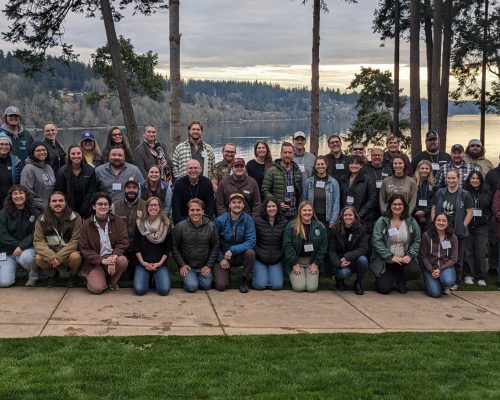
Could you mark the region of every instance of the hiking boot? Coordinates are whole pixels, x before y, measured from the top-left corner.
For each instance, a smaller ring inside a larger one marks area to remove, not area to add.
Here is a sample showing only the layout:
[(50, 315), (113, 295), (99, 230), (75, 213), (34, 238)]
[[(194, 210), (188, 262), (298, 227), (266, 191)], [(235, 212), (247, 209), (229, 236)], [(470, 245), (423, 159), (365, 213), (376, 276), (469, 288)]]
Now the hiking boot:
[(32, 279), (28, 279), (28, 280), (25, 284), (26, 287), (32, 287), (36, 286), (37, 282), (38, 282), (38, 280)]
[(247, 293), (249, 292), (249, 288), (248, 283), (246, 278), (242, 278), (242, 281), (239, 289), (240, 293)]
[(49, 276), (47, 280), (46, 286), (48, 287), (52, 287), (57, 286), (59, 276), (59, 272), (60, 271), (56, 270), (54, 275), (53, 276)]
[(76, 275), (70, 275), (68, 278), (67, 283), (67, 287), (70, 288), (74, 288), (79, 287), (81, 286), (81, 282), (78, 276)]
[(470, 285), (474, 284), (474, 281), (472, 277), (470, 276), (465, 276), (463, 281), (464, 281), (465, 284)]
[(341, 290), (345, 290), (346, 287), (345, 282), (344, 280), (339, 278), (335, 277), (335, 285), (336, 289)]
[(354, 293), (357, 295), (362, 295), (364, 294), (364, 290), (361, 282), (360, 282), (356, 280), (354, 286)]
[(118, 291), (119, 289), (119, 288), (118, 284), (112, 284), (111, 281), (108, 285), (109, 290), (114, 291)]

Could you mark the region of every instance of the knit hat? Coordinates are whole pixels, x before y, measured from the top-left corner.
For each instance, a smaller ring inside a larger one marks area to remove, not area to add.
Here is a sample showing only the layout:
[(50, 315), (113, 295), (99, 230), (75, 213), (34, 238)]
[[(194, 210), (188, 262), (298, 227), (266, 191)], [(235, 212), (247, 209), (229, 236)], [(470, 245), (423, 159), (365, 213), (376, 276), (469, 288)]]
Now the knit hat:
[(7, 141), (10, 145), (12, 149), (12, 141), (10, 137), (6, 134), (2, 132), (1, 134), (0, 132), (0, 141)]

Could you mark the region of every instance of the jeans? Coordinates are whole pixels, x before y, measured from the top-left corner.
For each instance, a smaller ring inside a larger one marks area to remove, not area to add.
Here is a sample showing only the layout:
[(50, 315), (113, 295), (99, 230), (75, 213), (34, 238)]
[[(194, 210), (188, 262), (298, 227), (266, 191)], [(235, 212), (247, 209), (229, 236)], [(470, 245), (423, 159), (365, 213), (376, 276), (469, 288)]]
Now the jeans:
[(426, 270), (423, 271), (423, 276), (427, 292), (429, 296), (434, 298), (438, 298), (442, 295), (443, 291), (443, 287), (450, 287), (454, 285), (456, 280), (456, 276), (455, 269), (451, 267), (441, 271), (439, 279), (434, 279), (430, 273)]
[(337, 273), (336, 278), (343, 280), (348, 278), (352, 273), (356, 273), (357, 275), (356, 279), (358, 282), (362, 282), (364, 275), (368, 269), (369, 263), (367, 256), (360, 256), (355, 260), (351, 262), (351, 266), (339, 268)]
[(253, 287), (257, 290), (263, 290), (269, 287), (273, 290), (281, 290), (283, 286), (283, 267), (281, 262), (276, 264), (270, 265), (266, 265), (256, 259), (252, 271), (252, 281)]
[(22, 253), (18, 256), (7, 256), (6, 260), (0, 261), (0, 287), (9, 287), (15, 283), (16, 269), (18, 265), (19, 265), (29, 272), (28, 280), (34, 281), (38, 281), (39, 271), (35, 263), (35, 251), (33, 248), (29, 248), (22, 251)]
[(211, 271), (207, 276), (201, 276), (201, 268), (197, 269), (189, 269), (187, 275), (183, 277), (184, 288), (187, 292), (192, 293), (196, 292), (199, 288), (202, 290), (209, 290), (211, 287), (213, 276)]
[(153, 272), (146, 270), (142, 265), (137, 265), (135, 268), (134, 280), (133, 283), (134, 291), (136, 295), (143, 295), (148, 291), (149, 285), (149, 281), (150, 275), (154, 276), (155, 285), (159, 295), (164, 296), (169, 294), (171, 286), (170, 281), (168, 270), (166, 266), (161, 266)]

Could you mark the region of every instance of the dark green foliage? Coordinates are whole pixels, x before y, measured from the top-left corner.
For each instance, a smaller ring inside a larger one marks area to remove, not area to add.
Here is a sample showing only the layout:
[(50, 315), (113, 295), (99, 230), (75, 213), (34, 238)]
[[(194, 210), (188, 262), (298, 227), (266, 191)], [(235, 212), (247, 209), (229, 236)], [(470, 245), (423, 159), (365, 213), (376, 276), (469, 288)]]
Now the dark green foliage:
[[(120, 36), (119, 41), (119, 45), (126, 76), (127, 85), (132, 95), (139, 96), (147, 96), (153, 100), (157, 100), (166, 83), (165, 79), (154, 71), (158, 63), (158, 54), (150, 51), (144, 54), (135, 54), (133, 45), (130, 40)], [(109, 46), (106, 45), (97, 49), (95, 54), (92, 55), (92, 68), (96, 74), (100, 75), (109, 89), (114, 92), (116, 91), (116, 83), (113, 71)], [(99, 97), (95, 95), (86, 99), (90, 103)]]

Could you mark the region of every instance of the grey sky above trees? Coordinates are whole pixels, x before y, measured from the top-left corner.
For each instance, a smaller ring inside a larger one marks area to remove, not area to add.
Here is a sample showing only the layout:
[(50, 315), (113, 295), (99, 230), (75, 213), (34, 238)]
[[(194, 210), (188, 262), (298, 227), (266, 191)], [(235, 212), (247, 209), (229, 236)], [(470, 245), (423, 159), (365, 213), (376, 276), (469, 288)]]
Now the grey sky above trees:
[[(182, 34), (181, 49), (182, 78), (227, 79), (256, 79), (276, 82), (288, 85), (307, 85), (310, 81), (310, 57), (312, 22), (312, 3), (304, 6), (297, 1), (281, 0), (254, 0), (245, 2), (230, 0), (181, 0), (180, 29)], [(347, 4), (338, 0), (328, 0), (329, 13), (321, 15), (320, 84), (324, 86), (346, 88), (361, 65), (389, 69), (392, 62), (392, 43), (381, 49), (378, 35), (372, 33), (373, 12), (378, 0), (362, 0), (357, 4)], [(159, 53), (159, 66), (163, 74), (168, 74), (168, 13), (149, 16), (132, 16), (116, 24), (117, 33), (131, 39), (136, 51), (143, 52), (150, 50)], [(73, 44), (82, 61), (87, 61), (94, 50), (104, 44), (106, 39), (102, 21), (88, 19), (73, 14), (65, 25), (67, 41)], [(407, 91), (404, 68), (409, 61), (407, 44), (402, 42), (402, 87)], [(4, 51), (12, 49), (12, 45), (0, 42)], [(6, 22), (3, 14), (0, 18), (0, 24), (4, 27)]]

